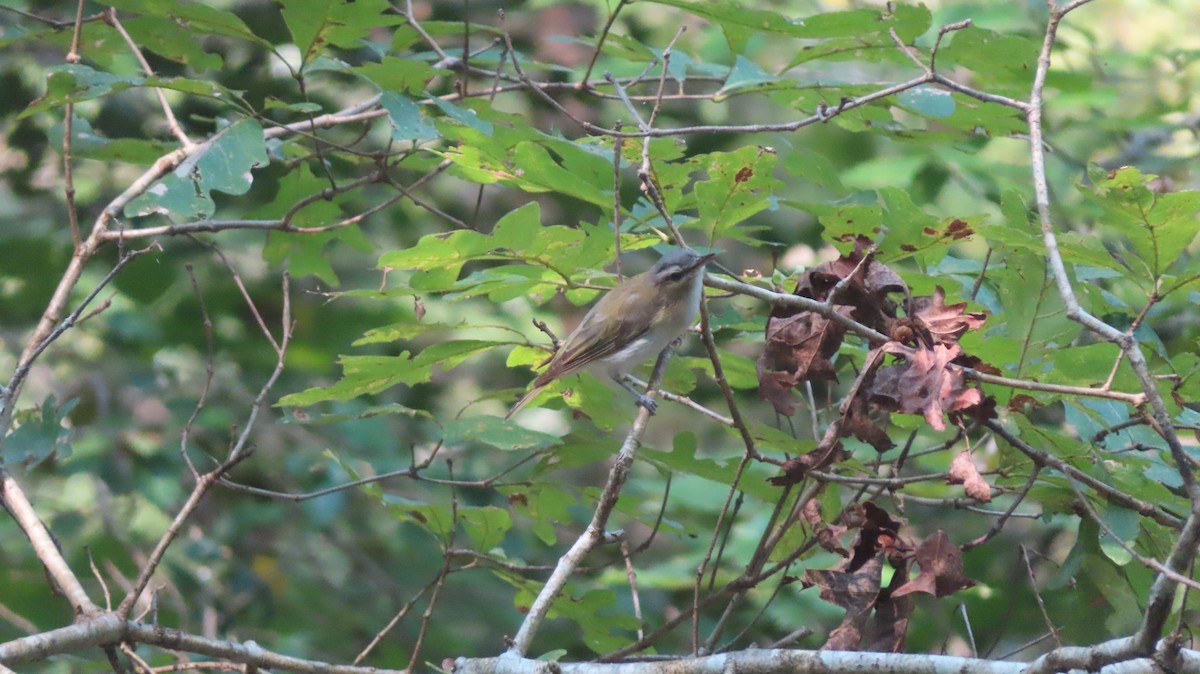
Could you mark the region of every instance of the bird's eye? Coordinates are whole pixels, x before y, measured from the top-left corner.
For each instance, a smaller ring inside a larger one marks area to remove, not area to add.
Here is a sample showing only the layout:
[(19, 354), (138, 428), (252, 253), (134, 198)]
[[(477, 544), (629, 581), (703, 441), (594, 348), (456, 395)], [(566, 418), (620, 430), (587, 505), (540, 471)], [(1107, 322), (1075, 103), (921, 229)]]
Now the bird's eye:
[(676, 282), (682, 280), (686, 274), (686, 270), (682, 268), (676, 268), (668, 274), (669, 280)]

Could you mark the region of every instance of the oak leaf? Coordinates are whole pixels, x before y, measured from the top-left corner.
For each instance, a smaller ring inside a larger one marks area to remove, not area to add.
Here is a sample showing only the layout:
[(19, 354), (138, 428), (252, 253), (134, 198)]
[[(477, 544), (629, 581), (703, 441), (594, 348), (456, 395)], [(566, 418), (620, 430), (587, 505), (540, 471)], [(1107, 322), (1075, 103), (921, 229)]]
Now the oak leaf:
[(936, 286), (933, 296), (924, 296), (914, 297), (908, 306), (907, 314), (918, 321), (930, 334), (934, 342), (946, 345), (954, 344), (969, 330), (978, 330), (987, 318), (986, 313), (966, 312), (967, 302), (945, 306), (945, 292), (941, 286)]
[(885, 352), (902, 355), (907, 359), (905, 363), (882, 368), (876, 373), (871, 389), (871, 400), (886, 410), (924, 416), (930, 426), (939, 431), (945, 430), (944, 414), (959, 415), (970, 408), (983, 403), (983, 394), (979, 389), (966, 386), (962, 369), (948, 367), (951, 361), (961, 353), (961, 347), (956, 343), (949, 347), (935, 343), (932, 348), (919, 348), (908, 350), (893, 341), (880, 348)]
[(921, 568), (918, 576), (900, 587), (891, 594), (895, 598), (918, 592), (923, 592), (939, 598), (947, 596), (959, 590), (974, 586), (977, 582), (963, 576), (962, 557), (961, 550), (949, 540), (944, 531), (939, 530), (918, 546), (914, 554), (914, 561)]

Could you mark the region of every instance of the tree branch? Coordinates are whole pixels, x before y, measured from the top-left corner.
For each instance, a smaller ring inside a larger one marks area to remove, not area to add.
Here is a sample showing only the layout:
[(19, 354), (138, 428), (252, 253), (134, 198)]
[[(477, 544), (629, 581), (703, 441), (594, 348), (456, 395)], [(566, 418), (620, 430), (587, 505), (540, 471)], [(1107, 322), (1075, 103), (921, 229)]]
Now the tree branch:
[[(603, 540), (605, 527), (627, 477), (642, 435), (645, 431), (651, 414), (648, 409), (639, 406), (637, 415), (614, 461), (591, 521), (569, 550), (560, 557), (554, 570), (531, 605), (507, 653), (511, 657), (521, 658), (527, 653), (533, 639), (554, 600), (587, 553)], [(646, 395), (654, 397), (665, 373), (671, 351), (669, 346), (659, 355), (651, 375)]]
[[(970, 672), (974, 674), (1046, 674), (1049, 670), (1039, 670), (1042, 660), (1034, 664), (926, 654), (830, 651), (768, 650), (752, 649), (695, 658), (665, 659), (612, 663), (581, 662), (577, 663), (552, 662), (505, 655), (493, 658), (459, 658), (454, 661), (453, 674), (664, 674), (795, 674), (860, 674), (864, 672), (891, 672), (899, 674), (936, 674), (942, 672)], [(1073, 649), (1070, 660), (1075, 666), (1104, 674), (1152, 674), (1159, 671), (1151, 658), (1132, 659), (1118, 665), (1088, 668), (1086, 657), (1121, 653), (1128, 640), (1119, 640), (1091, 647)], [(1182, 649), (1179, 653), (1182, 673), (1194, 674), (1200, 671), (1200, 652)]]

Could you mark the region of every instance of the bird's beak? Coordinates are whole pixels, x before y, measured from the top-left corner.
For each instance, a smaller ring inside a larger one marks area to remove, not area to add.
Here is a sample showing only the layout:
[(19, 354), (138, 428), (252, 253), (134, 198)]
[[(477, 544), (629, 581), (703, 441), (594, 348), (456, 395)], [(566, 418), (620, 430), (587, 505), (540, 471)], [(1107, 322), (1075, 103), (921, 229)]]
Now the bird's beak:
[(705, 265), (710, 261), (716, 257), (716, 253), (709, 253), (699, 258), (687, 268), (687, 272), (690, 272)]

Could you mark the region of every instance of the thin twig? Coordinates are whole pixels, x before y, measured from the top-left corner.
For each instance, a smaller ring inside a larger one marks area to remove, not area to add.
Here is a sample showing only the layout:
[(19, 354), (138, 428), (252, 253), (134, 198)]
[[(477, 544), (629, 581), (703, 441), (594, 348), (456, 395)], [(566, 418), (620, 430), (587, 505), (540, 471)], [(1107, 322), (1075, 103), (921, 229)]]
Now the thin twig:
[(983, 544), (999, 533), (1007, 522), (1012, 516), (1033, 487), (1042, 467), (1035, 464), (1034, 468), (1030, 473), (1029, 477), (1011, 505), (997, 521), (993, 523), (987, 532), (973, 540), (961, 545), (962, 550), (966, 551)]
[(641, 608), (640, 595), (638, 591), (636, 573), (632, 562), (629, 544), (627, 540), (622, 540), (619, 547), (626, 567), (626, 576), (630, 589), (631, 599), (634, 616), (638, 623), (637, 634), (639, 639), (644, 637), (643, 622), (644, 624)]
[[(779, 293), (736, 280), (708, 274), (705, 278), (705, 286), (733, 293), (753, 297), (778, 306), (783, 306), (816, 313), (837, 323), (874, 344), (881, 344), (889, 341), (887, 336), (846, 316), (825, 306), (823, 302), (800, 296)], [(962, 367), (961, 371), (967, 379), (1013, 388), (1052, 393), (1117, 400), (1136, 406), (1143, 404), (1148, 399), (1145, 392), (1131, 393), (1076, 386), (1057, 385), (987, 374), (970, 368)]]
[(591, 58), (583, 76), (580, 81), (576, 86), (581, 89), (586, 89), (590, 88), (589, 79), (606, 40), (618, 15), (629, 0), (619, 0), (617, 6), (612, 10), (606, 23), (601, 32)]
[[(620, 491), (627, 477), (637, 449), (650, 417), (649, 409), (640, 406), (632, 426), (615, 458), (606, 483), (601, 493), (591, 521), (568, 551), (560, 557), (555, 569), (531, 605), (508, 651), (515, 656), (522, 657), (527, 653), (534, 637), (554, 600), (585, 555), (602, 539), (606, 524), (615, 506)], [(653, 398), (661, 383), (671, 351), (668, 347), (659, 355), (652, 373), (646, 395)]]
[(1167, 512), (1155, 505), (1136, 498), (1111, 486), (1106, 483), (1087, 474), (1058, 457), (1046, 452), (1036, 449), (994, 421), (986, 421), (985, 425), (1010, 445), (1029, 457), (1037, 465), (1054, 469), (1069, 478), (1085, 485), (1114, 503), (1134, 511), (1172, 529), (1181, 529), (1185, 522), (1177, 516)]
[(12, 476), (0, 466), (0, 503), (23, 531), (53, 584), (69, 601), (76, 615), (94, 615), (102, 610), (91, 600), (64, 558), (55, 541)]
[[(119, 33), (128, 46), (148, 77), (156, 75), (140, 49), (140, 48), (126, 30), (117, 17), (116, 8), (109, 8), (105, 14), (105, 21)], [(175, 116), (162, 88), (152, 87), (162, 108), (169, 129), (186, 149), (194, 144), (183, 130)]]
[(205, 336), (206, 350), (206, 358), (205, 379), (193, 410), (181, 432), (180, 445), (180, 452), (194, 480), (199, 480), (200, 474), (191, 459), (188, 450), (191, 433), (194, 425), (205, 405), (211, 388), (215, 370), (215, 355), (213, 332), (213, 323), (208, 313), (206, 304), (191, 264), (184, 265), (197, 298), (202, 320), (202, 327)]
[(1063, 646), (1058, 629), (1050, 618), (1040, 591), (1037, 584), (1036, 575), (1031, 564), (1026, 546), (1020, 544), (1019, 551), (1025, 567), (1030, 584), (1031, 589), (1034, 593), (1036, 602), (1050, 634), (1059, 648)]
[[(447, 552), (453, 548), (458, 534), (459, 520), (457, 491), (451, 486), (451, 520), (447, 542), (443, 546), (443, 561), (434, 579), (426, 607), (422, 615), (417, 637), (414, 643), (409, 661), (404, 671), (411, 672), (420, 659), (421, 650), (428, 632), (434, 610), (441, 591), (451, 570), (451, 564), (453, 557)], [(453, 460), (447, 459), (446, 463), (449, 476), (453, 481)]]
[[(64, 109), (63, 161), (64, 193), (69, 226), (74, 250), (78, 253), (82, 243), (75, 200), (76, 191), (74, 185), (71, 151), (73, 132), (74, 104), (69, 102)], [(78, 63), (81, 59), (79, 51), (79, 47), (83, 17), (84, 0), (78, 0), (71, 46), (69, 51), (65, 58), (68, 63)]]
[[(624, 138), (618, 136), (614, 138), (613, 153), (613, 216), (616, 276), (618, 281), (623, 280), (621, 255), (622, 251), (621, 244), (621, 221), (622, 215), (620, 171)], [(614, 130), (619, 133), (623, 124), (618, 120), (614, 125)], [(627, 0), (621, 0), (622, 5)], [(583, 81), (586, 83), (586, 73)]]
[(431, 588), (435, 581), (431, 581), (405, 603), (397, 612), (373, 637), (370, 641), (356, 656), (352, 662), (353, 665), (359, 665), (374, 649), (382, 640), (408, 613), (420, 598), (424, 596)]

